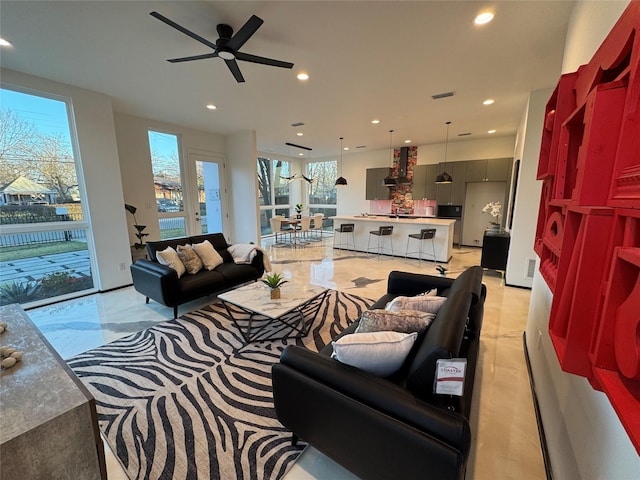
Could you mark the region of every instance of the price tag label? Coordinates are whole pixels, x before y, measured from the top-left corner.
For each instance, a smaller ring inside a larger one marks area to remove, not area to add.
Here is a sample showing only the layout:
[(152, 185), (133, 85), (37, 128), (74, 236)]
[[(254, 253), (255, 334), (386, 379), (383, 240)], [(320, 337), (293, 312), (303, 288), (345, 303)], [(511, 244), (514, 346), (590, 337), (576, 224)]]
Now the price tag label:
[(436, 379), (434, 388), (436, 394), (444, 394), (462, 396), (463, 392), (467, 360), (463, 358), (457, 359), (441, 359), (437, 361), (436, 368)]

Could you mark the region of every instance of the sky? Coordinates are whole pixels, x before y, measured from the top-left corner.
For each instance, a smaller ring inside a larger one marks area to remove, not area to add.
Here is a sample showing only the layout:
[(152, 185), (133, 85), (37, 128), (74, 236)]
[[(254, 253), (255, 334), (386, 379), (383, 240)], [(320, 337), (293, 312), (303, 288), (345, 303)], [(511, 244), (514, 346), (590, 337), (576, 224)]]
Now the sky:
[(63, 101), (23, 93), (3, 88), (0, 91), (0, 107), (3, 109), (9, 109), (22, 118), (33, 124), (41, 133), (46, 134), (61, 135), (70, 143), (70, 130), (67, 118), (66, 103)]

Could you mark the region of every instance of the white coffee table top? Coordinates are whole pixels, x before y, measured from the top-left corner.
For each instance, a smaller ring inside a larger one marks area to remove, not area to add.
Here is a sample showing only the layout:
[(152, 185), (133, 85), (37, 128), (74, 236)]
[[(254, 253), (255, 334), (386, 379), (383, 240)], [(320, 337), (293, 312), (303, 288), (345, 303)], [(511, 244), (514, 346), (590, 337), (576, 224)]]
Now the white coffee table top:
[(281, 293), (281, 299), (270, 299), (270, 288), (260, 281), (253, 283), (219, 294), (218, 298), (226, 302), (270, 318), (276, 319), (292, 311), (328, 290), (327, 288), (319, 286), (291, 281), (280, 287)]

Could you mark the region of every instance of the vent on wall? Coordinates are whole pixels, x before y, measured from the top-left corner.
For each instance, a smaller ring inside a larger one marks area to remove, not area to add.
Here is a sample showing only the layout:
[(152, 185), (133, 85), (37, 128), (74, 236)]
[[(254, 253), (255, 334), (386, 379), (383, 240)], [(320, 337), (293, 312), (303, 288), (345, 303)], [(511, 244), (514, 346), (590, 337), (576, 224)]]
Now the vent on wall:
[(536, 260), (532, 258), (528, 259), (525, 275), (526, 278), (533, 278), (535, 271)]

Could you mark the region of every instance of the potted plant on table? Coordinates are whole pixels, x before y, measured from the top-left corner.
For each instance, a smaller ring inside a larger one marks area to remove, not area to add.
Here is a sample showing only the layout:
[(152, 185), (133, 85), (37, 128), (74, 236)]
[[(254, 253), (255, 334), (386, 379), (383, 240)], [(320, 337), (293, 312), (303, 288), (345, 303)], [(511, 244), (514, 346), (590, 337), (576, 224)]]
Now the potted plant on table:
[(270, 299), (278, 299), (281, 297), (280, 286), (289, 281), (285, 280), (279, 273), (275, 272), (268, 275), (264, 278), (260, 280), (265, 284), (271, 289), (270, 294)]
[(302, 217), (303, 204), (299, 203), (295, 205), (296, 214), (296, 218), (299, 219)]
[(502, 215), (501, 211), (502, 207), (501, 202), (489, 202), (482, 210), (483, 213), (488, 213), (494, 220), (490, 221), (489, 229), (493, 231), (500, 231), (500, 218)]

